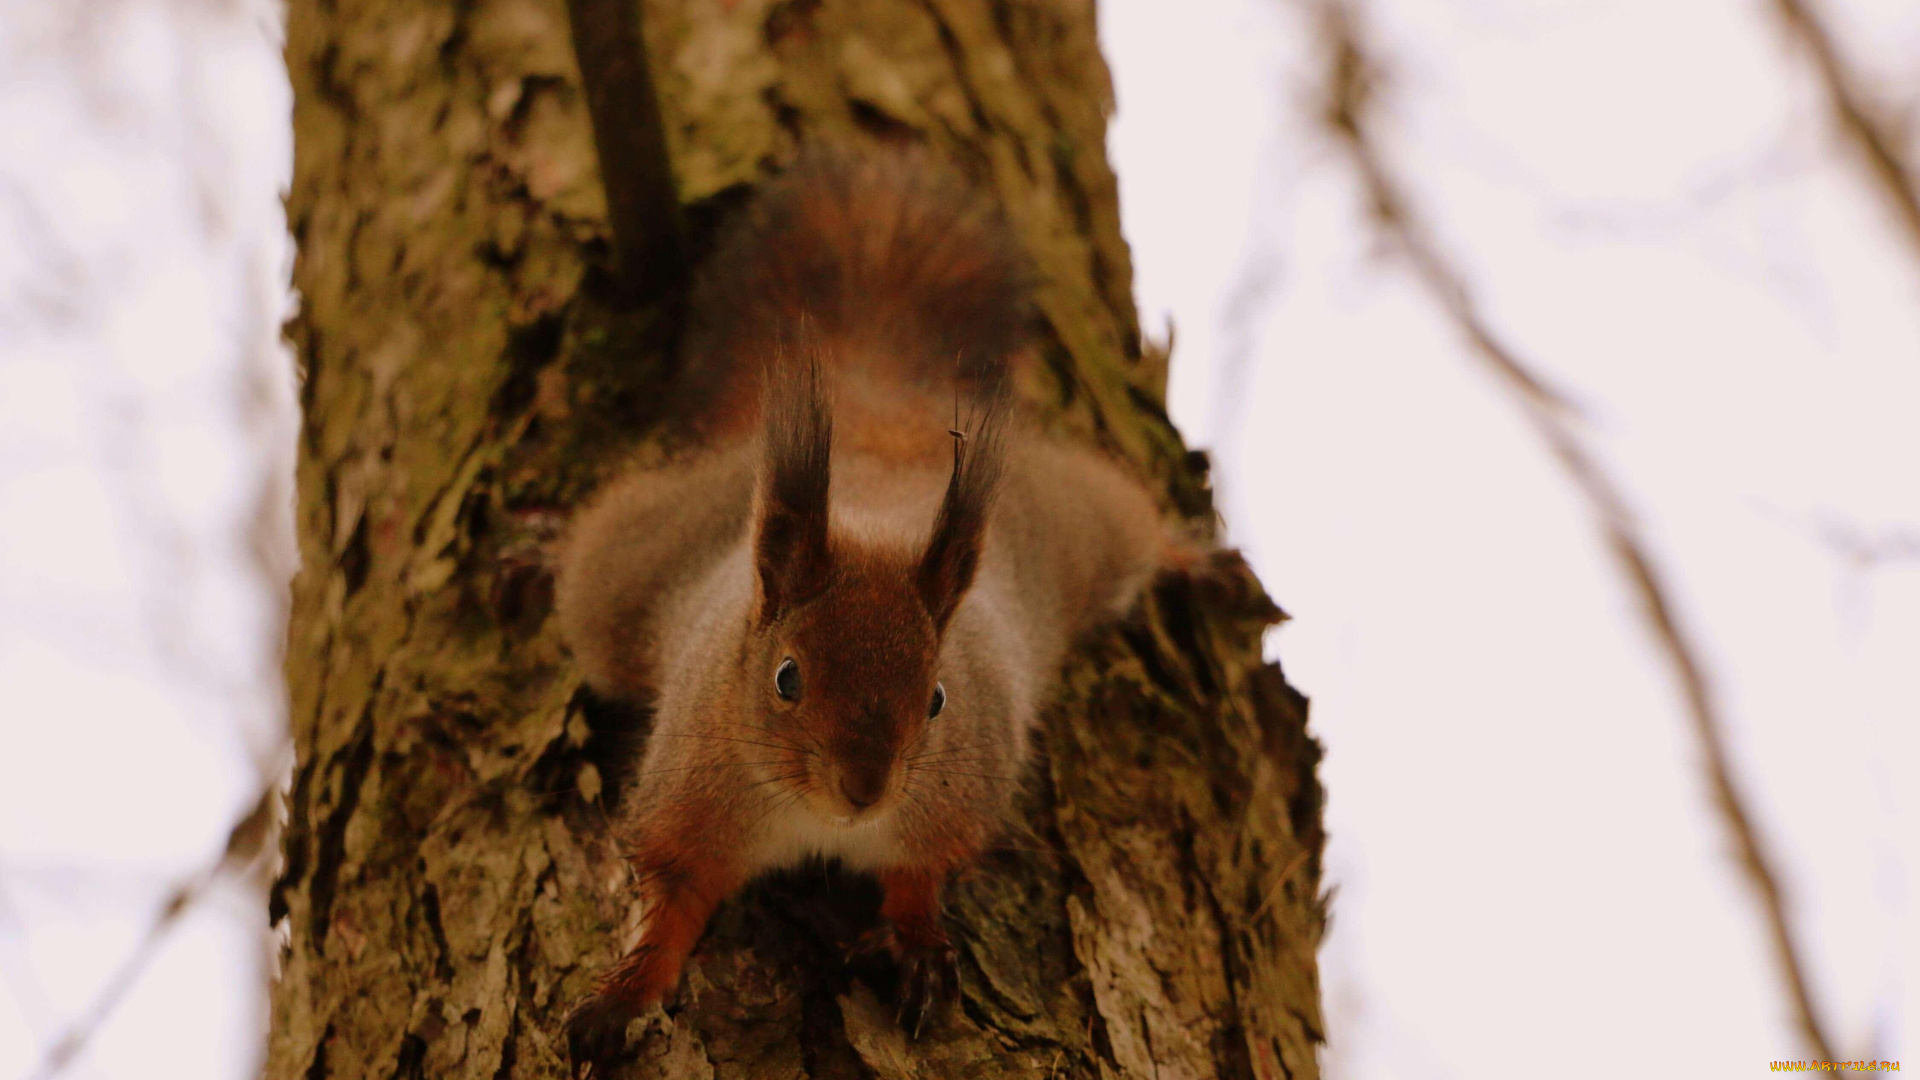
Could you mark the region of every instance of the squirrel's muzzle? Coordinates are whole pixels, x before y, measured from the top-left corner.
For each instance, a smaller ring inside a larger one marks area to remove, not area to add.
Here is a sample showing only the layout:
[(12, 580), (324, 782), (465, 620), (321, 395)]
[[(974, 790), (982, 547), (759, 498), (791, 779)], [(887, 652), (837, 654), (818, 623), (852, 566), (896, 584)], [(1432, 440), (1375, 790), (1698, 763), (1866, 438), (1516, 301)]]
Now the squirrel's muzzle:
[(888, 771), (884, 766), (880, 768), (855, 768), (842, 771), (839, 784), (842, 796), (856, 809), (866, 809), (879, 801), (886, 794)]
[(866, 809), (881, 801), (889, 790), (894, 757), (892, 740), (886, 737), (884, 726), (870, 716), (858, 735), (840, 740), (834, 754), (839, 792), (848, 804), (857, 811)]

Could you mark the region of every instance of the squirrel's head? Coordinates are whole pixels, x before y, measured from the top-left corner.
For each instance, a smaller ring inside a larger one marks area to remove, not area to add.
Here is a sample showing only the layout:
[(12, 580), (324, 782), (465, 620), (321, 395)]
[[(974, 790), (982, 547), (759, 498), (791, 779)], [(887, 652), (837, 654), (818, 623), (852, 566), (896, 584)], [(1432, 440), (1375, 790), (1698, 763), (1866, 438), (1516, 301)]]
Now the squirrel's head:
[(987, 517), (1003, 467), (998, 406), (989, 405), (972, 436), (957, 438), (953, 473), (925, 544), (893, 548), (829, 529), (831, 419), (815, 365), (794, 363), (766, 404), (766, 449), (759, 488), (754, 545), (756, 592), (752, 624), (745, 643), (743, 686), (755, 723), (782, 745), (774, 775), (795, 787), (815, 810), (830, 818), (851, 819), (895, 802), (930, 724), (939, 723), (948, 701), (938, 665), (942, 638), (979, 568)]

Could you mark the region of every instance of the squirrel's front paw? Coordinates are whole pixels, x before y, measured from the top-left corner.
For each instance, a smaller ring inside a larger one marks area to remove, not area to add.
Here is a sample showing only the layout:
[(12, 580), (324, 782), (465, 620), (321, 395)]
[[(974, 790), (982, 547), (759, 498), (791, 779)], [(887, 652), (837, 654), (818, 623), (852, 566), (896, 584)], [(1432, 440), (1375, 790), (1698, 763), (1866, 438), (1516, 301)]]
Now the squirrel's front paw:
[(918, 1038), (927, 1019), (938, 1006), (958, 998), (956, 951), (947, 940), (916, 942), (902, 940), (891, 925), (884, 925), (866, 933), (848, 952), (849, 962), (856, 962), (883, 957), (891, 961), (897, 972), (897, 1021), (911, 1038)]
[(607, 994), (594, 994), (578, 1004), (567, 1017), (565, 1028), (571, 1062), (570, 1075), (575, 1078), (602, 1078), (626, 1051), (626, 1028), (638, 1012), (629, 1002)]
[(956, 953), (950, 944), (942, 943), (938, 945), (909, 948), (900, 960), (899, 1021), (902, 1027), (911, 1037), (918, 1038), (927, 1017), (937, 1006), (955, 1001), (958, 996)]

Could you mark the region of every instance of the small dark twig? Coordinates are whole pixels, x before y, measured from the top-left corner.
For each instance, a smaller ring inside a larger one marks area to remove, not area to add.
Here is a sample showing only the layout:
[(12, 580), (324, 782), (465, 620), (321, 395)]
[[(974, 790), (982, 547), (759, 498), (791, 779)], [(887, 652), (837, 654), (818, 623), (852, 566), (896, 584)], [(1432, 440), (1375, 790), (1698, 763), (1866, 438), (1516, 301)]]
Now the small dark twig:
[(1878, 185), (1891, 200), (1905, 228), (1916, 257), (1920, 259), (1920, 187), (1916, 186), (1913, 163), (1908, 159), (1902, 136), (1871, 101), (1857, 74), (1839, 48), (1832, 33), (1807, 0), (1774, 0), (1774, 8), (1787, 31), (1811, 55), (1841, 130), (1858, 151)]
[(667, 294), (682, 278), (686, 258), (676, 183), (672, 173), (657, 94), (650, 73), (640, 21), (642, 5), (632, 0), (568, 0), (573, 42), (588, 104), (616, 254), (617, 280), (626, 299), (642, 303)]
[(273, 849), (276, 832), (274, 806), (278, 783), (268, 783), (249, 810), (229, 831), (227, 843), (218, 858), (176, 886), (171, 892), (143, 936), (93, 1002), (48, 1049), (31, 1080), (50, 1080), (71, 1065), (145, 970), (161, 944), (188, 911), (225, 875), (243, 876)]
[(1833, 1044), (1821, 1024), (1777, 872), (1733, 776), (1724, 734), (1726, 724), (1696, 646), (1680, 622), (1663, 575), (1649, 551), (1638, 522), (1616, 484), (1584, 444), (1565, 398), (1532, 373), (1531, 366), (1493, 332), (1467, 291), (1457, 270), (1436, 248), (1410, 205), (1405, 191), (1380, 154), (1367, 123), (1375, 74), (1349, 14), (1338, 0), (1322, 7), (1331, 59), (1325, 119), (1348, 152), (1382, 232), (1406, 254), (1416, 274), (1473, 347), (1474, 354), (1501, 378), (1544, 442), (1587, 501), (1626, 581), (1639, 599), (1647, 627), (1679, 679), (1695, 732), (1701, 743), (1716, 807), (1733, 835), (1747, 879), (1760, 898), (1776, 955), (1803, 1034), (1819, 1058), (1834, 1060)]

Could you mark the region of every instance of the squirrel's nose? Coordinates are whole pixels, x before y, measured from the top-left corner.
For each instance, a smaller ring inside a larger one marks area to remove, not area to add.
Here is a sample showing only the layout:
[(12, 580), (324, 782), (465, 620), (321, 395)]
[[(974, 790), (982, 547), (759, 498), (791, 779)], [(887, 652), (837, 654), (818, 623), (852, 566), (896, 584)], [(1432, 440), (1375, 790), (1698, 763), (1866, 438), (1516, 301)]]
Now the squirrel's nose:
[(885, 792), (887, 777), (887, 769), (857, 768), (842, 771), (839, 784), (843, 797), (857, 809), (864, 809), (879, 801)]

